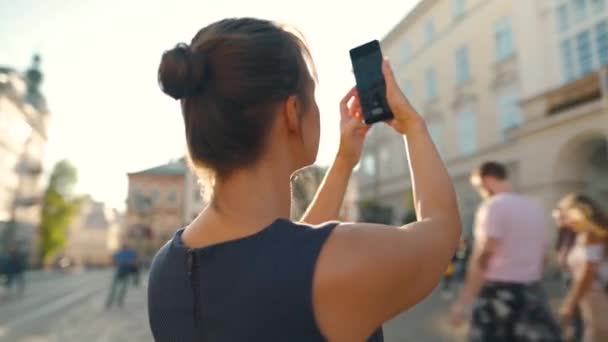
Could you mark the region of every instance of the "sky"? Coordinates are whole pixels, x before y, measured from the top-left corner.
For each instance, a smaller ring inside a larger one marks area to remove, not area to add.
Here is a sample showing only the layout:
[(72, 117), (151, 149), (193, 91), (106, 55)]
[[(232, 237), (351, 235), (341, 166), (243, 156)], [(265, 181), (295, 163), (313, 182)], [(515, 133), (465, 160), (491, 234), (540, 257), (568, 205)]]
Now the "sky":
[(338, 124), (339, 120), (338, 103), (347, 90), (354, 85), (348, 50), (367, 41), (384, 37), (415, 4), (418, 0), (389, 0), (336, 2), (313, 0), (300, 2), (269, 0), (246, 1), (208, 0), (189, 1), (185, 0), (158, 1), (148, 0), (0, 0), (0, 64), (23, 70), (29, 66), (33, 52), (42, 53), (42, 70), (45, 76), (43, 87), (52, 115), (44, 164), (49, 171), (57, 160), (68, 159), (77, 167), (79, 174), (78, 190), (119, 209), (124, 208), (127, 191), (127, 174), (164, 163), (185, 153), (182, 119), (178, 103), (161, 92), (157, 84), (156, 73), (162, 52), (173, 47), (178, 42), (189, 42), (196, 32), (205, 25), (226, 17), (251, 16), (281, 21), (295, 26), (306, 36), (319, 73), (319, 83), (316, 94), (321, 114), (321, 141), (317, 164), (328, 165), (336, 153), (339, 136)]

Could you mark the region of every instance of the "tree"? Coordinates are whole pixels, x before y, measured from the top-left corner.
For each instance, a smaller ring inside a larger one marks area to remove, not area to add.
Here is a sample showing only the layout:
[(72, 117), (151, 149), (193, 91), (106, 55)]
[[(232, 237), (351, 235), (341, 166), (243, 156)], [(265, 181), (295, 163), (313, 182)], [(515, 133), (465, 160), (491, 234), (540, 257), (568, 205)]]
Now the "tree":
[(77, 181), (77, 171), (73, 165), (67, 160), (62, 160), (55, 165), (52, 172), (46, 189), (43, 198), (40, 228), (40, 257), (43, 264), (48, 264), (65, 245), (67, 240), (67, 231), (70, 224), (80, 208), (80, 200), (74, 196), (73, 191)]

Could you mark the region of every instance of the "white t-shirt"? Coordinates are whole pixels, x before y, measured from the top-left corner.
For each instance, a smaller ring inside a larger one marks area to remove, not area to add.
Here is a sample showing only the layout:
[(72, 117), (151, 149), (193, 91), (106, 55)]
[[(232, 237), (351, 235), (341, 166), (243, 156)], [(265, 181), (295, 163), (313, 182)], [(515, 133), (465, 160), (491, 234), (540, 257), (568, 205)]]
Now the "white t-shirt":
[(476, 243), (482, 243), (489, 238), (497, 240), (498, 244), (488, 264), (485, 276), (487, 280), (520, 283), (530, 283), (539, 281), (542, 277), (544, 255), (549, 242), (549, 227), (547, 215), (538, 203), (525, 196), (513, 193), (501, 193), (482, 203), (477, 212), (474, 231)]
[(605, 244), (599, 243), (587, 245), (579, 239), (573, 247), (568, 256), (568, 265), (574, 276), (578, 277), (583, 270), (583, 267), (586, 262), (592, 262), (597, 264), (597, 271), (593, 281), (593, 288), (595, 289), (604, 287), (608, 282), (608, 264), (605, 252)]

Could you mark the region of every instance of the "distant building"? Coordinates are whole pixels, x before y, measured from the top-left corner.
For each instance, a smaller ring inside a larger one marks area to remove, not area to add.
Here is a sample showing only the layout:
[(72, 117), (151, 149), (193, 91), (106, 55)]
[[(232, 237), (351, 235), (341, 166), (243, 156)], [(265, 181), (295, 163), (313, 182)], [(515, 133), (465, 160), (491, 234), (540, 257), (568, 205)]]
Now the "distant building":
[(39, 91), (43, 76), (39, 68), (40, 60), (39, 56), (34, 56), (32, 66), (24, 74), (8, 67), (0, 67), (0, 241), (4, 244), (16, 240), (27, 246), (31, 253), (36, 254), (37, 236), (36, 232), (40, 217), (41, 201), (43, 189), (41, 184), (44, 150), (47, 140), (47, 128), (50, 115), (44, 95)]
[(200, 184), (199, 179), (195, 172), (192, 171), (191, 168), (186, 168), (185, 180), (184, 203), (184, 222), (191, 222), (201, 211), (205, 205), (204, 187)]
[[(292, 191), (291, 206), (291, 211), (290, 215), (291, 219), (297, 221), (301, 219), (306, 210), (312, 202), (317, 191), (323, 180), (327, 170), (326, 168), (314, 165), (298, 171), (295, 175), (291, 182)], [(353, 222), (358, 220), (358, 201), (356, 177), (354, 173), (350, 179), (344, 199), (339, 215), (336, 219), (343, 221)]]
[(291, 219), (296, 221), (300, 220), (313, 199), (320, 185), (327, 170), (318, 166), (314, 165), (297, 171), (291, 181), (291, 211), (290, 215)]
[(146, 253), (151, 253), (172, 237), (176, 230), (188, 224), (202, 208), (204, 202), (197, 188), (196, 178), (187, 167), (185, 160), (181, 158), (152, 168), (128, 174), (128, 189), (127, 208), (125, 220), (125, 237), (134, 241), (146, 241), (146, 246), (141, 248), (147, 249)]
[[(569, 191), (589, 191), (608, 202), (608, 121), (606, 76), (601, 70), (608, 65), (608, 5), (606, 1), (568, 1), (562, 0), (512, 1), (463, 0), (459, 1), (423, 0), (381, 40), (383, 51), (391, 60), (402, 89), (425, 119), (430, 133), (447, 166), (457, 191), (464, 231), (470, 234), (474, 213), (480, 200), (469, 184), (469, 172), (485, 160), (497, 160), (508, 165), (517, 189), (540, 200), (549, 210), (560, 196)], [(384, 125), (375, 125), (364, 147), (359, 182), (361, 199), (372, 199), (395, 208), (395, 223), (408, 209), (411, 186), (402, 139)]]
[(101, 202), (96, 201), (89, 197), (84, 199), (81, 205), (80, 212), (76, 217), (70, 226), (68, 233), (68, 240), (67, 245), (63, 254), (74, 261), (78, 265), (85, 265), (98, 266), (111, 264), (111, 253), (119, 248), (119, 238), (121, 219), (120, 213)]

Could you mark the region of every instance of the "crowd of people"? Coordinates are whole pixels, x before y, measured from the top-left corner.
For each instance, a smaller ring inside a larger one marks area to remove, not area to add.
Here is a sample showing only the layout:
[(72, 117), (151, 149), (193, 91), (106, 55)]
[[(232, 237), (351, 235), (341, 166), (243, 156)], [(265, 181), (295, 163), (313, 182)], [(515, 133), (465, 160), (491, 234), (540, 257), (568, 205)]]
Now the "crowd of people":
[[(510, 183), (506, 166), (496, 162), (487, 162), (472, 173), (471, 182), (483, 200), (477, 211), (474, 227), (474, 240), (471, 246), (461, 245), (458, 255), (446, 270), (443, 289), (447, 294), (457, 265), (466, 265), (466, 274), (464, 283), (451, 311), (451, 321), (456, 327), (469, 320), (471, 341), (608, 341), (608, 215), (591, 197), (581, 194), (568, 194), (558, 202), (552, 215), (559, 234), (553, 234), (544, 209), (531, 198), (515, 192)], [(558, 311), (554, 313), (551, 309), (542, 282), (549, 264), (557, 264), (560, 270), (559, 275), (565, 282), (567, 292)], [(557, 260), (550, 260), (550, 238), (557, 235), (556, 250)], [(467, 248), (470, 252), (470, 259), (465, 256)]]

